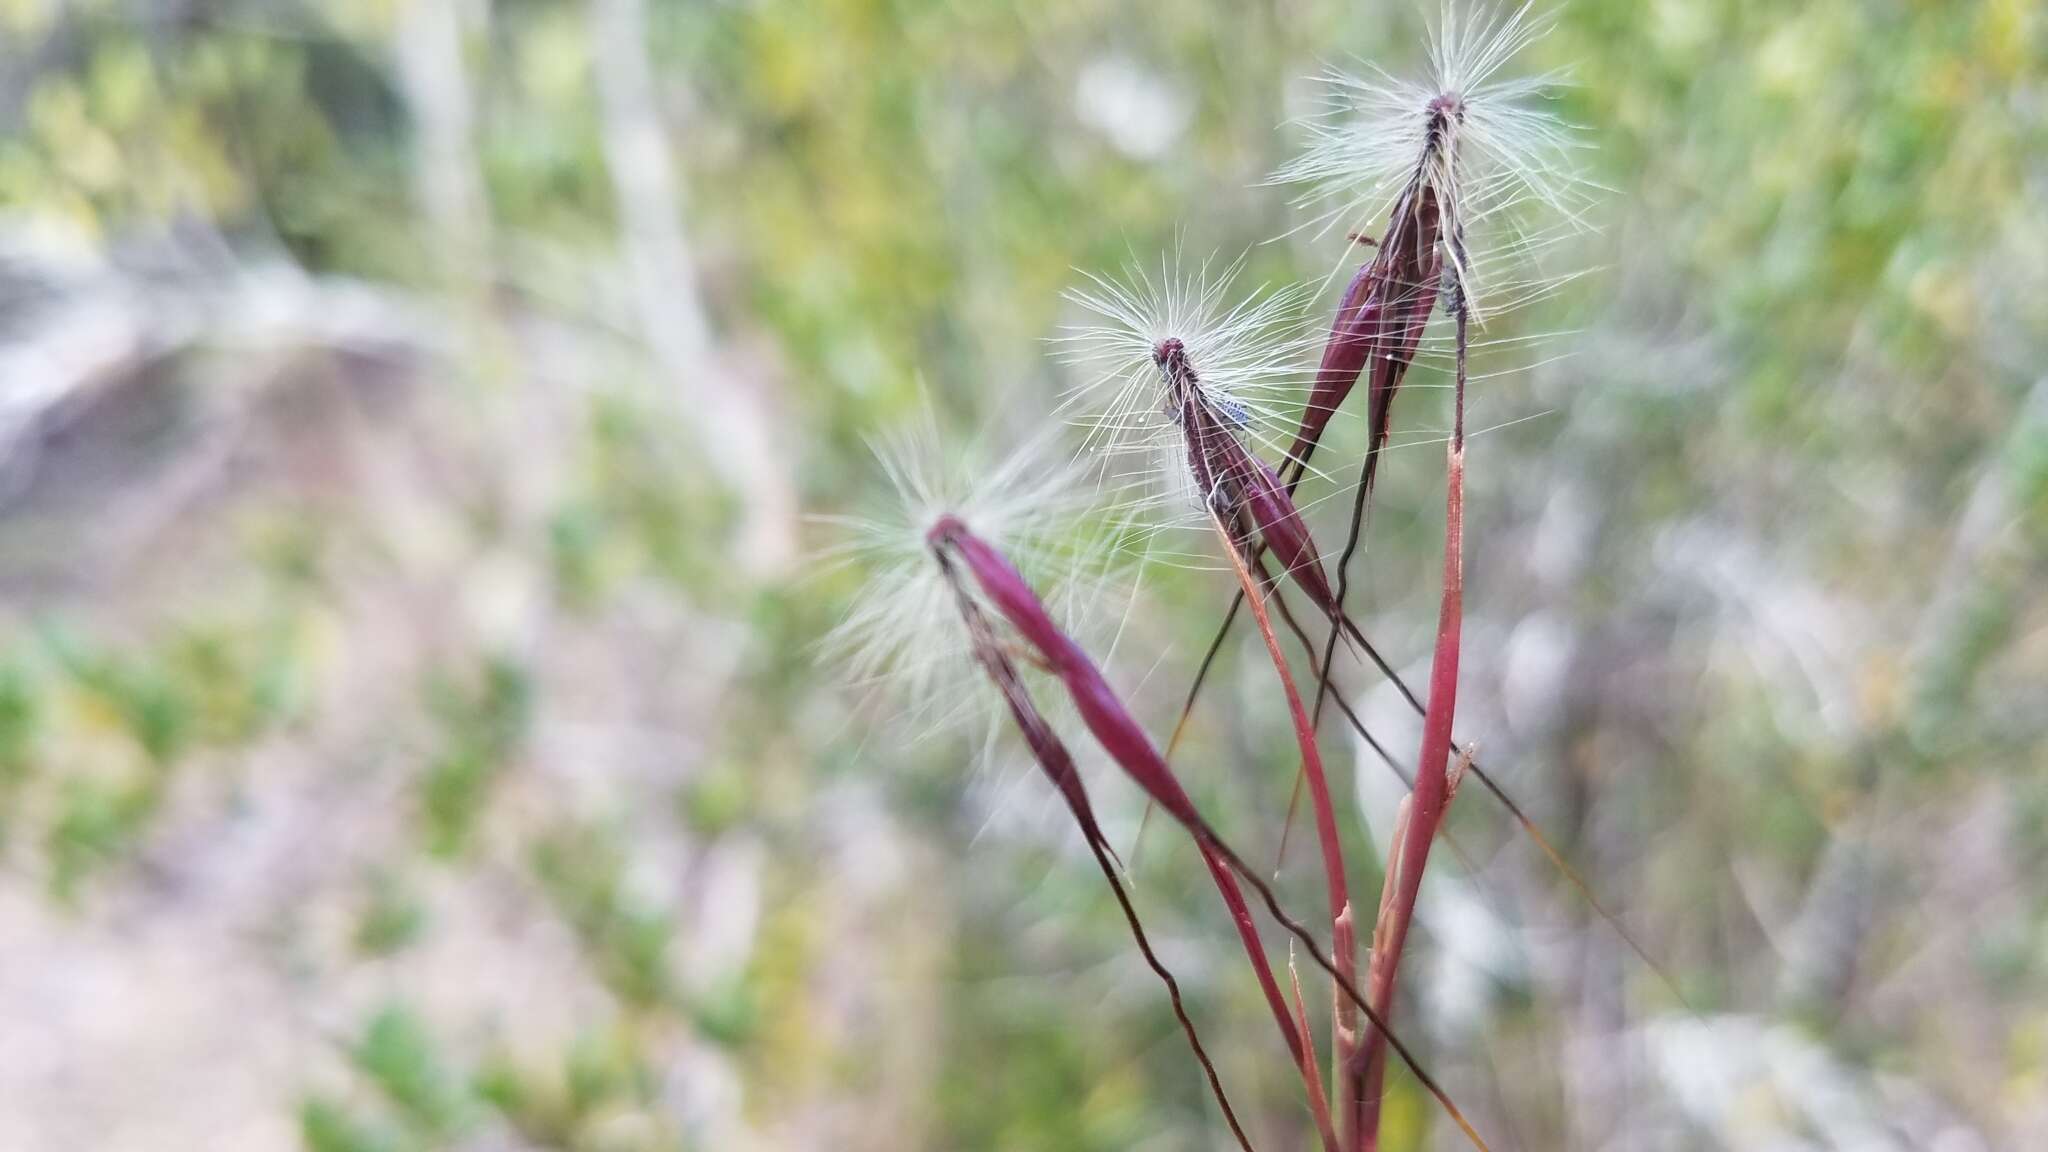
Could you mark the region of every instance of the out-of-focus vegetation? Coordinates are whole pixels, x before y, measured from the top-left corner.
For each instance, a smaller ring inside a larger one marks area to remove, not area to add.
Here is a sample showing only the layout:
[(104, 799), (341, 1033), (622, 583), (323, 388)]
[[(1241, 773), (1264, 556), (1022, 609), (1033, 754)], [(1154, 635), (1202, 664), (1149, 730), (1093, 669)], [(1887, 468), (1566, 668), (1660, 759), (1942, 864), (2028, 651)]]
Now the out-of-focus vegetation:
[[(834, 541), (797, 512), (854, 509), (881, 490), (863, 439), (933, 409), (959, 434), (1044, 416), (1067, 381), (1046, 352), (1078, 275), (1171, 250), (1247, 257), (1246, 284), (1320, 279), (1347, 256), (1342, 237), (1309, 235), (1266, 175), (1293, 153), (1321, 63), (1416, 64), (1426, 11), (1408, 3), (539, 0), (0, 0), (0, 1022), (0, 1145), (60, 1149), (1212, 1148), (1228, 1140), (1097, 875), (1028, 772), (951, 735), (915, 740), (817, 654), (862, 574), (811, 559)], [(1405, 1019), (1452, 1090), (1503, 1147), (2027, 1148), (2048, 1130), (2048, 192), (2048, 19), (2027, 3), (1568, 1), (1523, 68), (1571, 67), (1561, 113), (1587, 128), (1597, 228), (1552, 257), (1584, 275), (1498, 332), (1552, 335), (1478, 387), (1472, 460), (1464, 729), (1686, 994), (1683, 1007), (1483, 802), (1460, 801)], [(1133, 860), (1134, 888), (1262, 1148), (1308, 1146), (1297, 1090), (1190, 854), (1155, 827)], [(1256, 659), (1228, 658), (1181, 766), (1201, 799), (1249, 843), (1271, 849), (1293, 765)], [(1373, 522), (1361, 601), (1390, 655), (1426, 660), (1441, 500), (1436, 449), (1395, 451)], [(1164, 728), (1228, 592), (1219, 573), (1152, 567), (1121, 649), (1121, 677)], [(1350, 837), (1376, 846), (1391, 804), (1380, 765), (1361, 757)], [(1388, 1147), (1431, 1147), (1426, 1099), (1396, 1078)], [(1411, 387), (1396, 416), (1406, 430), (1442, 427), (1443, 389)], [(1398, 703), (1359, 676), (1366, 718), (1411, 746)], [(1101, 799), (1126, 842), (1139, 807), (1105, 780)], [(1361, 430), (1340, 424), (1324, 453), (1355, 460)]]

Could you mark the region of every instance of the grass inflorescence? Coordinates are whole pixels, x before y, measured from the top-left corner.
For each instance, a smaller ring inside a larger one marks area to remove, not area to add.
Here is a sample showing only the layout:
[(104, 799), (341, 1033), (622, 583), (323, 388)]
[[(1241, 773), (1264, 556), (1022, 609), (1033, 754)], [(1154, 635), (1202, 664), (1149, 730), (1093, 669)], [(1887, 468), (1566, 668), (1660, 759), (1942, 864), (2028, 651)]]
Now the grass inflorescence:
[[(1308, 147), (1274, 179), (1300, 187), (1306, 228), (1346, 231), (1346, 260), (1358, 259), (1327, 323), (1304, 323), (1319, 284), (1238, 289), (1241, 265), (1168, 255), (1109, 274), (1086, 273), (1067, 298), (1082, 318), (1054, 342), (1078, 380), (1055, 408), (1053, 427), (996, 464), (979, 464), (929, 426), (876, 444), (899, 505), (892, 513), (846, 517), (842, 558), (861, 566), (867, 591), (832, 639), (857, 681), (890, 680), (924, 725), (960, 708), (963, 670), (993, 689), (977, 707), (1016, 734), (1072, 819), (1117, 901), (1142, 956), (1162, 983), (1223, 1118), (1241, 1148), (1252, 1146), (1172, 976), (1155, 952), (1062, 728), (1084, 732), (1127, 780), (1193, 842), (1227, 910), (1301, 1086), (1316, 1137), (1328, 1152), (1376, 1148), (1387, 1053), (1398, 1055), (1475, 1148), (1487, 1143), (1390, 1025), (1400, 966), (1429, 854), (1463, 775), (1476, 775), (1590, 902), (1591, 891), (1453, 732), (1462, 644), (1467, 391), (1472, 350), (1519, 340), (1483, 335), (1489, 320), (1553, 291), (1558, 281), (1529, 273), (1536, 253), (1581, 224), (1587, 189), (1571, 168), (1579, 137), (1543, 107), (1558, 76), (1505, 77), (1507, 65), (1547, 28), (1529, 4), (1513, 10), (1440, 15), (1423, 81), (1333, 70), (1322, 76), (1326, 113), (1307, 123)], [(1245, 605), (1262, 639), (1296, 744), (1298, 779), (1315, 827), (1328, 929), (1311, 931), (1198, 806), (1171, 766), (1211, 664)], [(1383, 455), (1393, 441), (1394, 402), (1414, 364), (1447, 361), (1451, 416), (1444, 466), (1445, 525), (1438, 621), (1426, 694), (1402, 682), (1346, 606)], [(1157, 559), (1161, 530), (1196, 528), (1184, 559), (1223, 563), (1238, 587), (1163, 747), (1147, 733), (1104, 669), (1134, 591), (1117, 558), (1132, 549)], [(1318, 729), (1330, 703), (1409, 782), (1376, 910), (1354, 908), (1344, 845)], [(1395, 682), (1424, 723), (1412, 773), (1359, 720), (1336, 681), (1339, 663), (1365, 661)], [(1291, 953), (1287, 987), (1277, 978), (1245, 887), (1268, 918), (1331, 982), (1329, 1068), (1325, 1070)], [(1366, 442), (1348, 486), (1312, 468), (1328, 428), (1363, 380)], [(1350, 496), (1351, 512), (1341, 549), (1325, 550), (1304, 514), (1310, 497)], [(1370, 962), (1359, 970), (1358, 926), (1370, 926)], [(1080, 428), (1071, 453), (1054, 441), (1059, 424)], [(1275, 627), (1276, 616), (1302, 648), (1292, 660)]]

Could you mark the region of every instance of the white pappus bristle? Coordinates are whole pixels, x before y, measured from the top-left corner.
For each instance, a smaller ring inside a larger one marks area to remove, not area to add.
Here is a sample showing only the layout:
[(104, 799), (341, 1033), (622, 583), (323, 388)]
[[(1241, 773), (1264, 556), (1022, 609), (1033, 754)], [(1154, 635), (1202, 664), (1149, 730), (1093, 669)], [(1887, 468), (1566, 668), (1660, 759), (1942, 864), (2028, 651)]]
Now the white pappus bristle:
[(1320, 76), (1323, 111), (1304, 121), (1310, 139), (1302, 154), (1275, 173), (1272, 182), (1304, 186), (1295, 204), (1313, 213), (1306, 227), (1374, 233), (1405, 191), (1425, 185), (1433, 188), (1444, 215), (1444, 236), (1462, 236), (1465, 254), (1449, 254), (1476, 315), (1496, 314), (1541, 293), (1547, 284), (1504, 269), (1522, 266), (1553, 237), (1529, 232), (1530, 221), (1545, 218), (1570, 230), (1583, 229), (1590, 188), (1575, 162), (1585, 143), (1576, 129), (1545, 107), (1565, 81), (1559, 72), (1503, 79), (1503, 68), (1550, 28), (1552, 17), (1535, 12), (1533, 1), (1511, 9), (1445, 4), (1430, 35), (1428, 75), (1420, 81), (1396, 77), (1368, 63), (1360, 73), (1331, 67)]
[(1117, 281), (1085, 273), (1089, 285), (1069, 291), (1066, 299), (1090, 314), (1089, 322), (1067, 327), (1055, 342), (1058, 357), (1082, 373), (1063, 399), (1061, 414), (1084, 429), (1083, 454), (1103, 464), (1111, 484), (1126, 485), (1146, 494), (1127, 505), (1155, 522), (1206, 522), (1205, 493), (1194, 491), (1182, 428), (1168, 400), (1168, 382), (1157, 356), (1163, 341), (1180, 340), (1203, 402), (1222, 415), (1251, 449), (1278, 460), (1291, 442), (1311, 381), (1314, 334), (1302, 322), (1311, 284), (1232, 297), (1231, 287), (1243, 261), (1218, 269), (1208, 260), (1189, 268), (1178, 254), (1163, 257), (1155, 270), (1133, 263)]
[[(1006, 454), (990, 454), (974, 444), (949, 444), (929, 417), (912, 426), (869, 442), (891, 490), (887, 502), (865, 513), (820, 518), (843, 533), (829, 558), (859, 567), (866, 582), (858, 598), (824, 643), (827, 657), (842, 666), (857, 686), (883, 686), (905, 708), (904, 723), (920, 734), (992, 717), (1001, 700), (985, 686), (962, 620), (955, 585), (944, 578), (925, 536), (939, 518), (950, 513), (1009, 558), (1065, 628), (1084, 644), (1120, 620), (1131, 594), (1115, 562), (1116, 547), (1106, 528), (1117, 520), (1115, 510), (1106, 510), (1086, 473), (1045, 434)], [(972, 580), (960, 584), (973, 596)]]

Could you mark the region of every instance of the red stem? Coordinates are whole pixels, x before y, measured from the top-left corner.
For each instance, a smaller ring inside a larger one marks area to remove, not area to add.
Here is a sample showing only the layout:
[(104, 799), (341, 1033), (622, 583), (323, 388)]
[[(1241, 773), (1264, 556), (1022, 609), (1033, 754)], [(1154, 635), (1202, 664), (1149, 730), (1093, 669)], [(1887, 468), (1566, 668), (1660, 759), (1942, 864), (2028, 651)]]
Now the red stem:
[(1310, 1109), (1326, 1152), (1336, 1152), (1340, 1148), (1316, 1066), (1311, 1038), (1286, 1005), (1237, 880), (1230, 867), (1209, 841), (1198, 838), (1200, 853), (1230, 913), (1262, 991), (1290, 1049), (1290, 1053), (1304, 1083)]
[[(1341, 975), (1356, 982), (1356, 945), (1352, 929), (1348, 883), (1334, 807), (1313, 727), (1274, 632), (1264, 600), (1235, 540), (1212, 511), (1211, 521), (1226, 549), (1286, 697), (1302, 762), (1301, 771), (1308, 788), (1324, 866), (1326, 892), (1333, 929), (1332, 955)], [(1334, 1066), (1341, 1068), (1349, 1063), (1359, 1038), (1356, 1008), (1340, 993), (1334, 997)], [(1339, 1100), (1340, 1116), (1351, 1116), (1353, 1109), (1351, 1102)]]
[[(1467, 313), (1460, 293), (1455, 305), (1458, 355), (1453, 434), (1447, 456), (1445, 546), (1439, 620), (1422, 741), (1409, 805), (1408, 824), (1392, 867), (1397, 868), (1397, 883), (1391, 887), (1393, 905), (1380, 911), (1387, 925), (1384, 954), (1374, 957), (1372, 1002), (1378, 1016), (1386, 1020), (1391, 1010), (1396, 978), (1429, 852), (1446, 812), (1449, 792), (1446, 770), (1451, 748), (1461, 644), (1463, 555), (1464, 394)], [(1376, 1148), (1379, 1105), (1385, 1065), (1385, 1036), (1374, 1028), (1365, 1045), (1366, 1149)]]

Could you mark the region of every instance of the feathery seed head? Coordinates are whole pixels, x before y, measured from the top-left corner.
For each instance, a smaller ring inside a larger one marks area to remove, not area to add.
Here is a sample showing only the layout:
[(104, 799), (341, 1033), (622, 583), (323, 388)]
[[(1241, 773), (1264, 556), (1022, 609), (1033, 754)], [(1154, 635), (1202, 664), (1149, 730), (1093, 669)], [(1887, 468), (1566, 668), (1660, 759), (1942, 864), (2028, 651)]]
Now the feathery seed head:
[(1587, 196), (1574, 159), (1584, 145), (1574, 128), (1540, 106), (1564, 81), (1560, 72), (1502, 79), (1500, 70), (1551, 27), (1552, 16), (1534, 13), (1532, 0), (1510, 11), (1488, 7), (1462, 12), (1458, 3), (1445, 3), (1428, 45), (1428, 75), (1420, 81), (1397, 78), (1369, 64), (1362, 74), (1331, 68), (1322, 74), (1323, 112), (1305, 121), (1310, 141), (1302, 154), (1275, 173), (1273, 182), (1304, 185), (1296, 205), (1316, 211), (1310, 224), (1324, 230), (1338, 225), (1369, 232), (1374, 221), (1398, 211), (1403, 197), (1432, 198), (1441, 211), (1452, 267), (1468, 296), (1480, 290), (1478, 263), (1456, 249), (1490, 242), (1479, 234), (1482, 224), (1501, 223), (1499, 244), (1518, 253), (1530, 245), (1524, 220), (1538, 208), (1579, 227)]
[(963, 677), (976, 676), (974, 642), (964, 625), (959, 597), (974, 591), (948, 573), (938, 552), (964, 526), (1002, 549), (1045, 597), (1049, 609), (1065, 627), (1082, 632), (1107, 621), (1125, 600), (1112, 594), (1119, 579), (1111, 563), (1114, 543), (1096, 526), (1105, 520), (1100, 495), (1044, 435), (988, 465), (986, 454), (947, 445), (929, 416), (912, 428), (872, 440), (870, 445), (890, 485), (890, 499), (867, 513), (822, 518), (845, 532), (832, 556), (865, 572), (862, 594), (824, 644), (858, 685), (887, 684), (904, 704), (908, 723), (920, 729), (945, 727), (965, 718), (990, 715), (987, 693), (960, 693)]
[(1311, 345), (1299, 319), (1307, 296), (1302, 288), (1253, 293), (1233, 302), (1229, 293), (1241, 260), (1215, 272), (1207, 261), (1188, 269), (1178, 255), (1163, 257), (1157, 272), (1134, 264), (1118, 282), (1089, 274), (1090, 286), (1069, 291), (1066, 299), (1092, 314), (1093, 322), (1068, 328), (1057, 341), (1060, 359), (1083, 370), (1083, 378), (1069, 390), (1060, 410), (1085, 429), (1083, 454), (1103, 458), (1120, 479), (1136, 473), (1151, 497), (1140, 506), (1200, 514), (1207, 492), (1196, 490), (1187, 450), (1187, 418), (1199, 410), (1207, 421), (1259, 446), (1284, 448), (1306, 387), (1304, 361)]

